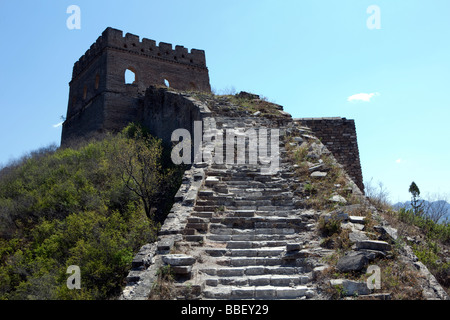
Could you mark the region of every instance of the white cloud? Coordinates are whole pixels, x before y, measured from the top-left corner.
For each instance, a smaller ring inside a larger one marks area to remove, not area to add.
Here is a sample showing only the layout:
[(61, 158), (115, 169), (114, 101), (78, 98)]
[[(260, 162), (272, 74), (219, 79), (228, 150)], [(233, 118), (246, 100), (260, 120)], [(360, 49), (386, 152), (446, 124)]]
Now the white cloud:
[(58, 123), (52, 126), (55, 128), (61, 127), (64, 121), (59, 123)]
[(403, 160), (400, 158), (395, 161), (397, 164), (400, 164)]
[(347, 98), (347, 101), (351, 102), (354, 101), (361, 101), (370, 102), (371, 98), (380, 94), (376, 92), (377, 93), (361, 93), (355, 94)]

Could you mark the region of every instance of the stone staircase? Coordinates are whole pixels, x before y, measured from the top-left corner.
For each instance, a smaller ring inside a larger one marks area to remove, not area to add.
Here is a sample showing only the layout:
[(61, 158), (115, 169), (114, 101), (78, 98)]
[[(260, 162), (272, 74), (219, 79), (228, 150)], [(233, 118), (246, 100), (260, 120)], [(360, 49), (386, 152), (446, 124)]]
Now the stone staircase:
[[(205, 170), (205, 184), (199, 191), (193, 211), (188, 219), (184, 232), (183, 240), (191, 245), (191, 254), (199, 258), (193, 268), (194, 282), (202, 286), (202, 299), (288, 299), (311, 298), (316, 294), (313, 279), (313, 268), (319, 265), (318, 258), (324, 253), (308, 249), (313, 241), (313, 233), (315, 226), (315, 213), (302, 208), (301, 196), (294, 191), (299, 182), (294, 178), (292, 165), (284, 160), (286, 151), (280, 142), (280, 164), (279, 171), (272, 175), (261, 174), (261, 165), (213, 164)], [(249, 128), (263, 126), (257, 119), (243, 123), (236, 119), (226, 119), (222, 118), (218, 127), (219, 131), (226, 127)], [(280, 140), (282, 140), (287, 128), (280, 128)]]
[[(183, 182), (174, 198), (175, 202), (158, 235), (158, 241), (144, 245), (135, 256), (127, 280), (127, 284), (119, 299), (124, 300), (143, 300), (161, 297), (161, 292), (154, 289), (157, 283), (164, 285), (164, 280), (158, 279), (161, 269), (169, 264), (176, 281), (169, 282), (171, 293), (169, 297), (179, 299), (268, 299), (331, 299), (329, 289), (336, 285), (341, 287), (346, 296), (362, 295), (378, 299), (390, 299), (390, 293), (375, 293), (371, 296), (367, 283), (343, 279), (329, 279), (326, 274), (330, 267), (325, 261), (336, 252), (321, 245), (321, 237), (317, 231), (319, 217), (326, 219), (334, 215), (340, 219), (341, 227), (349, 229), (348, 240), (355, 244), (337, 262), (334, 268), (343, 272), (350, 270), (362, 271), (364, 267), (363, 263), (378, 257), (393, 258), (384, 251), (390, 251), (389, 237), (393, 238), (395, 233), (374, 209), (367, 207), (380, 225), (374, 227), (380, 234), (364, 231), (364, 217), (351, 215), (352, 211), (366, 206), (363, 195), (356, 185), (347, 177), (353, 195), (358, 196), (361, 204), (342, 206), (336, 211), (308, 209), (305, 191), (309, 179), (321, 179), (328, 174), (320, 155), (330, 155), (329, 151), (310, 131), (278, 109), (279, 115), (254, 113), (232, 104), (227, 98), (216, 97), (211, 102), (207, 98), (197, 105), (202, 113), (203, 126), (209, 130), (203, 137), (203, 147), (210, 148), (213, 144), (209, 137), (224, 135), (225, 130), (235, 131), (237, 137), (242, 136), (242, 130), (266, 128), (279, 129), (278, 170), (264, 175), (260, 164), (238, 164), (234, 162), (224, 164), (202, 159), (206, 162), (195, 163), (183, 176)], [(419, 272), (418, 277), (425, 299), (449, 299), (447, 295), (427, 269), (421, 265), (409, 246), (404, 246), (400, 259)], [(286, 143), (294, 148), (304, 142), (308, 142), (309, 177), (300, 178), (295, 174), (296, 166), (287, 159)], [(332, 197), (327, 200), (334, 205), (343, 200)], [(249, 160), (249, 149), (246, 141), (245, 156)], [(369, 235), (380, 239), (369, 240)]]

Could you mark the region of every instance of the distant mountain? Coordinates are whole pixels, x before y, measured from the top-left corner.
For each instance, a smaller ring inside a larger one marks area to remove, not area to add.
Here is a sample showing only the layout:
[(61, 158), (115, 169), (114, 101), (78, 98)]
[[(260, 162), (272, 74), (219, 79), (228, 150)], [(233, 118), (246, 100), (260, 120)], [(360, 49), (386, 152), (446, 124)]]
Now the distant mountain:
[[(440, 219), (440, 223), (441, 222), (445, 221), (446, 217), (450, 222), (450, 203), (447, 202), (443, 200), (436, 201), (430, 202), (425, 200), (423, 201), (424, 205), (424, 208), (427, 208), (426, 212), (443, 212), (444, 216)], [(403, 203), (399, 202), (393, 205), (393, 208), (397, 210), (401, 208), (412, 209), (411, 202), (409, 201)]]

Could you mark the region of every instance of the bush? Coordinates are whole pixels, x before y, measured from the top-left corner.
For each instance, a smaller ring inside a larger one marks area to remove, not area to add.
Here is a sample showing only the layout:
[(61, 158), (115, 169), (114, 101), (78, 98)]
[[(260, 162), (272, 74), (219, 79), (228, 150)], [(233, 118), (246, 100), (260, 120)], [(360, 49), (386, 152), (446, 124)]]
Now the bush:
[[(101, 141), (94, 141), (76, 149), (69, 148), (56, 150), (52, 148), (31, 155), (2, 169), (0, 175), (0, 299), (107, 299), (117, 296), (120, 292), (135, 252), (144, 244), (155, 240), (160, 221), (147, 218), (141, 199), (128, 188), (122, 177), (122, 171), (116, 160), (119, 151), (115, 146), (126, 143), (131, 145), (140, 143), (138, 135), (123, 134), (107, 137)], [(65, 283), (69, 276), (66, 272), (69, 265), (78, 265), (81, 271), (81, 290), (69, 290)], [(171, 175), (162, 175), (160, 182), (170, 194), (179, 187), (181, 170)], [(159, 197), (165, 202), (153, 204), (163, 209), (159, 219), (163, 219), (172, 200), (167, 197)], [(167, 166), (162, 166), (162, 150), (158, 148), (154, 164), (163, 173)]]

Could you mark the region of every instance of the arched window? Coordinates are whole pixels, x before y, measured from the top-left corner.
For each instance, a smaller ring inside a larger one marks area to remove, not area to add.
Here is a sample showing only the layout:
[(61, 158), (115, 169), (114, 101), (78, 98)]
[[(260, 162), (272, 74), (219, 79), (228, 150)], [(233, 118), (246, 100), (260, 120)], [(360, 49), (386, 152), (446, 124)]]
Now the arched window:
[(87, 97), (87, 87), (85, 84), (83, 91), (83, 99), (84, 101)]
[(125, 70), (125, 84), (135, 84), (137, 82), (136, 71), (132, 68), (130, 67)]
[(99, 86), (100, 77), (98, 73), (95, 78), (95, 90), (98, 90)]
[(166, 79), (164, 79), (164, 84), (166, 87), (170, 87), (170, 84), (168, 80)]

